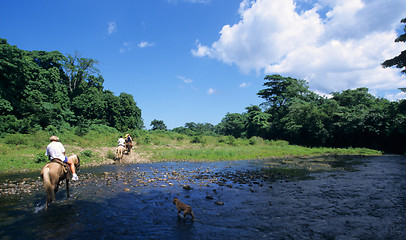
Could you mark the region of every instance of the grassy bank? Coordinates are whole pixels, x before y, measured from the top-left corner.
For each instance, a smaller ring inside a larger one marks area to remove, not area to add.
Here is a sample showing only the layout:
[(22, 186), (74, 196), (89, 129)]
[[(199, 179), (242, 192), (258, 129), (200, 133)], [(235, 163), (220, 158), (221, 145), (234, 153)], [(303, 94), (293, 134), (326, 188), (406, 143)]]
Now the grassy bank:
[[(238, 139), (228, 136), (215, 137), (211, 136), (189, 136), (171, 132), (159, 132), (137, 131), (131, 133), (136, 143), (134, 159), (129, 160), (134, 162), (142, 158), (144, 162), (169, 161), (209, 161), (255, 159), (260, 159), (276, 157), (290, 157), (297, 156), (301, 157), (327, 155), (379, 155), (382, 153), (374, 150), (359, 148), (340, 149), (336, 148), (310, 148), (292, 145), (285, 141), (268, 141), (260, 138)], [(40, 170), (47, 161), (45, 151), (50, 134), (44, 131), (31, 134), (13, 134), (5, 135), (0, 138), (0, 171)], [(83, 136), (78, 136), (71, 132), (57, 134), (65, 147), (67, 156), (73, 153), (80, 155), (82, 166), (88, 166), (112, 163), (114, 159), (114, 151), (118, 137), (123, 134), (111, 129), (93, 129)]]

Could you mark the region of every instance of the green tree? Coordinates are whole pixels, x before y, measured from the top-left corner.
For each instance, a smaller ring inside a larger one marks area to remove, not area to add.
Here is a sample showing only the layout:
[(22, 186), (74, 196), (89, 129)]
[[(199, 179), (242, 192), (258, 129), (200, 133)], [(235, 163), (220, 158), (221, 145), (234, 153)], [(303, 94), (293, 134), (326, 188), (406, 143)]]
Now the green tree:
[(94, 74), (99, 73), (99, 70), (94, 66), (99, 63), (98, 61), (90, 58), (82, 58), (77, 50), (73, 56), (69, 54), (63, 60), (63, 64), (62, 66), (67, 78), (67, 84), (70, 94), (74, 96), (77, 95), (76, 91), (79, 91), (81, 86), (83, 82), (89, 79)]
[(77, 96), (72, 99), (71, 109), (74, 111), (76, 116), (81, 116), (89, 120), (103, 120), (105, 115), (106, 103), (103, 95), (105, 94), (101, 91), (96, 88), (92, 87), (85, 90), (84, 93)]
[(98, 62), (93, 59), (81, 58), (79, 54), (64, 56), (59, 51), (24, 51), (8, 44), (6, 39), (0, 39), (0, 119), (2, 123), (1, 132), (25, 132), (45, 129), (49, 126), (57, 130), (71, 125), (78, 126), (77, 133), (85, 134), (91, 123), (106, 124), (121, 130), (134, 129), (143, 127), (141, 112), (131, 95), (124, 93), (117, 97), (112, 92), (103, 90), (103, 84), (104, 80), (95, 66)]
[(247, 132), (247, 138), (253, 137), (254, 136), (258, 136), (264, 138), (268, 138), (271, 125), (271, 119), (272, 115), (268, 113), (262, 111), (260, 107), (256, 105), (251, 105), (253, 106), (246, 107), (247, 113), (245, 114), (247, 119), (247, 124), (246, 128)]
[(320, 146), (325, 144), (328, 140), (329, 134), (325, 126), (327, 116), (323, 109), (314, 102), (306, 102), (301, 100), (297, 100), (290, 106), (288, 112), (281, 120), (283, 128), (282, 130), (284, 138), (290, 142), (302, 145), (311, 146)]
[[(406, 50), (404, 50), (397, 56), (391, 59), (389, 59), (385, 61), (382, 63), (382, 67), (386, 68), (389, 67), (396, 66), (396, 67), (401, 69), (404, 68), (401, 72), (404, 74), (406, 74)], [(395, 39), (395, 42), (406, 42), (406, 29), (406, 25), (404, 27), (404, 31), (405, 33), (401, 34), (398, 38)], [(401, 24), (402, 23), (406, 24), (406, 17), (401, 20)]]
[(220, 134), (233, 136), (237, 138), (246, 136), (246, 131), (247, 119), (245, 115), (244, 114), (234, 113), (227, 113), (226, 115), (218, 125), (217, 128), (217, 132)]
[(307, 101), (313, 100), (315, 94), (309, 91), (307, 83), (305, 80), (300, 80), (289, 77), (283, 77), (279, 75), (267, 75), (265, 78), (266, 82), (262, 85), (266, 87), (266, 88), (258, 92), (257, 95), (262, 98), (265, 99), (265, 103), (261, 104), (265, 107), (268, 107), (274, 110), (282, 109), (286, 109), (295, 99), (299, 99)]
[(119, 96), (119, 104), (118, 108), (119, 116), (117, 119), (117, 128), (121, 131), (123, 131), (131, 129), (141, 129), (143, 125), (143, 122), (141, 116), (141, 109), (139, 109), (134, 100), (132, 95), (125, 93), (121, 93)]
[(162, 130), (166, 131), (167, 129), (166, 125), (164, 124), (163, 120), (158, 120), (154, 119), (153, 122), (152, 120), (150, 126), (152, 126), (152, 130)]
[(352, 90), (346, 90), (340, 93), (333, 93), (333, 100), (337, 102), (339, 106), (335, 112), (332, 133), (334, 136), (335, 144), (338, 146), (369, 147), (380, 149), (382, 149), (386, 137), (388, 133), (387, 130), (391, 123), (391, 119), (395, 118), (397, 113), (393, 110), (394, 106), (388, 100), (374, 97), (373, 95), (369, 93), (367, 88), (359, 88)]

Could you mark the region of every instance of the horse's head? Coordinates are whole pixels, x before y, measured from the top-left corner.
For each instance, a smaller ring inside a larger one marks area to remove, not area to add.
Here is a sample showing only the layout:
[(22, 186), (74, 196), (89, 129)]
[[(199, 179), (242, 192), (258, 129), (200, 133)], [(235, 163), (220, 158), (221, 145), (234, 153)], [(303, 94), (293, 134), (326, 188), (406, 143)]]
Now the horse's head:
[(80, 168), (80, 160), (79, 156), (75, 155), (73, 155), (68, 158), (71, 159), (75, 166), (75, 168), (78, 172)]
[(79, 156), (76, 156), (77, 160), (77, 162), (75, 163), (75, 167), (79, 172), (80, 166), (80, 160)]

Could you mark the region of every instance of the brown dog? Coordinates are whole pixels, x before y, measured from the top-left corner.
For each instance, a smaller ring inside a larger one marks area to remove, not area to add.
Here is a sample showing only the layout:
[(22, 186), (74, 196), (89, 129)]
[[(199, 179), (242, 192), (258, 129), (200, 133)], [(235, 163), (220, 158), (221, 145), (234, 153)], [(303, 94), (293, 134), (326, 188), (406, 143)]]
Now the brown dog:
[(194, 214), (193, 214), (191, 206), (187, 205), (188, 204), (183, 203), (177, 198), (175, 197), (173, 200), (173, 204), (175, 204), (178, 211), (178, 215), (180, 215), (180, 212), (183, 211), (183, 215), (184, 219), (187, 215), (191, 215), (191, 216), (194, 221)]

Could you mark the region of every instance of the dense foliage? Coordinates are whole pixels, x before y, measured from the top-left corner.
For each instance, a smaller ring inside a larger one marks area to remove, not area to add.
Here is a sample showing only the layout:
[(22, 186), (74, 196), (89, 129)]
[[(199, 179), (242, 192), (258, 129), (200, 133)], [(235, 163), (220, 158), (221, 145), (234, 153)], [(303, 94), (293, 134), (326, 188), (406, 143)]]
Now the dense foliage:
[(216, 128), (218, 133), (238, 137), (249, 137), (257, 136), (271, 140), (283, 139), (295, 144), (307, 146), (348, 147), (364, 147), (400, 153), (406, 152), (406, 101), (392, 102), (385, 99), (375, 97), (369, 93), (367, 88), (361, 88), (332, 93), (332, 98), (322, 97), (310, 91), (306, 82), (304, 81), (278, 75), (267, 75), (264, 84), (265, 88), (257, 94), (266, 101), (259, 106), (248, 106), (245, 113), (228, 113)]
[[(401, 52), (401, 54), (391, 59), (389, 59), (383, 62), (382, 65), (384, 67), (390, 67), (395, 66), (404, 70), (400, 71), (404, 74), (406, 74), (406, 50), (405, 50)], [(406, 42), (406, 25), (404, 27), (404, 31), (405, 33), (400, 35), (399, 37), (395, 39), (395, 42)], [(406, 24), (406, 17), (401, 20), (401, 24), (402, 23)]]
[(112, 91), (104, 90), (103, 85), (104, 80), (95, 66), (98, 62), (96, 60), (83, 58), (78, 54), (65, 56), (57, 51), (48, 52), (44, 51), (27, 51), (19, 49), (15, 46), (8, 44), (6, 39), (0, 39), (0, 123), (0, 133), (28, 133), (43, 129), (59, 132), (74, 129), (79, 135), (85, 133), (92, 124), (100, 124), (115, 128), (119, 130), (138, 129), (143, 127), (141, 116), (141, 111), (137, 106), (132, 96), (126, 93), (115, 96)]

